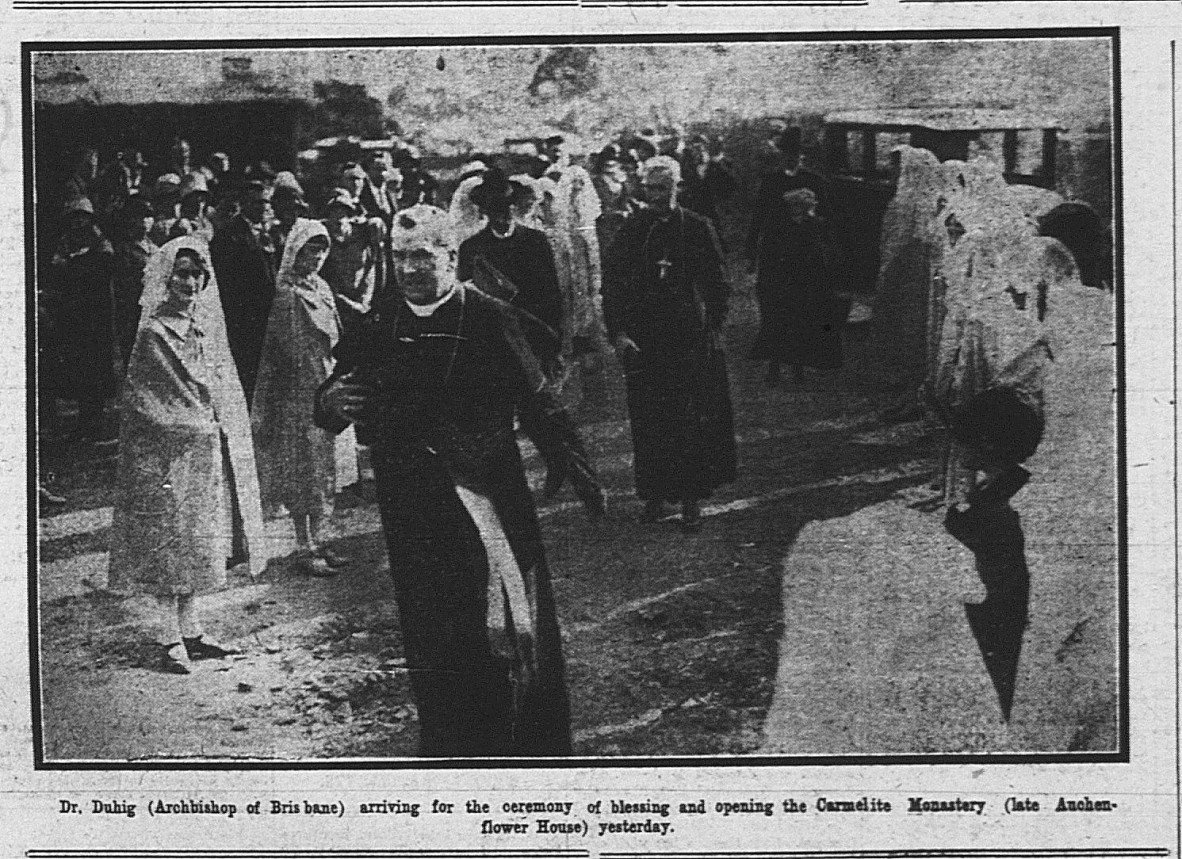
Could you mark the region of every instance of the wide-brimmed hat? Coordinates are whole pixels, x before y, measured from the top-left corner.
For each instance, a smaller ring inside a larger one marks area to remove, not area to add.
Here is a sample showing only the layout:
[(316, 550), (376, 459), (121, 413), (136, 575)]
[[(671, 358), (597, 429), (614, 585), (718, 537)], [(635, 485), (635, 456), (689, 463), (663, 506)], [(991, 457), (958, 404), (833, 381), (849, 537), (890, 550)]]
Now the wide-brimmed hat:
[(152, 199), (156, 201), (179, 200), (182, 181), (180, 176), (175, 173), (166, 173), (159, 176), (154, 183), (151, 195)]
[(324, 208), (326, 212), (330, 211), (333, 207), (344, 207), (352, 214), (359, 214), (362, 210), (358, 203), (346, 189), (338, 188), (332, 194), (326, 202)]
[(278, 209), (292, 204), (303, 217), (311, 210), (298, 186), (282, 185), (277, 184), (272, 194), (271, 201), (274, 208)]
[(194, 194), (203, 194), (209, 197), (210, 193), (207, 176), (202, 172), (198, 171), (188, 172), (179, 185), (179, 194), (182, 199)]
[(63, 215), (68, 218), (73, 215), (82, 214), (94, 216), (94, 207), (89, 197), (83, 196), (78, 196), (67, 200), (64, 206)]
[(485, 172), (481, 181), (472, 190), (469, 195), (473, 204), (482, 209), (486, 209), (498, 203), (511, 204), (521, 193), (523, 189), (520, 183), (510, 180), (500, 170), (490, 169)]

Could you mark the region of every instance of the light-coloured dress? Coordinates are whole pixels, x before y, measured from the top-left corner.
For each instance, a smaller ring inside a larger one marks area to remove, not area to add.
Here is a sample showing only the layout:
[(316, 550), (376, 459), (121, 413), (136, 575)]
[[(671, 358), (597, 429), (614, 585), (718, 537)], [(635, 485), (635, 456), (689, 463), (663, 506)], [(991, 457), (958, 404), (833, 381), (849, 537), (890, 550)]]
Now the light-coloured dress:
[(334, 493), (357, 479), (355, 436), (348, 432), (336, 437), (313, 425), (315, 392), (333, 371), (332, 350), (340, 338), (340, 321), (331, 287), (316, 273), (297, 277), (293, 266), (299, 250), (314, 236), (328, 236), (323, 223), (299, 218), (290, 232), (283, 255), (261, 355), (251, 415), (264, 509), (273, 509), (282, 504), (293, 515), (330, 515)]
[[(167, 243), (146, 263), (141, 321), (124, 388), (119, 463), (111, 537), (109, 588), (116, 591), (141, 592), (165, 596), (200, 594), (225, 585), (226, 563), (235, 535), (248, 553), (251, 572), (260, 571), (273, 553), (264, 536), (254, 456), (245, 401), (230, 352), (207, 244), (198, 236), (185, 236)], [(200, 255), (210, 276), (191, 317), (174, 316), (162, 308), (177, 253), (188, 250)], [(238, 503), (239, 522), (230, 521), (231, 497)]]

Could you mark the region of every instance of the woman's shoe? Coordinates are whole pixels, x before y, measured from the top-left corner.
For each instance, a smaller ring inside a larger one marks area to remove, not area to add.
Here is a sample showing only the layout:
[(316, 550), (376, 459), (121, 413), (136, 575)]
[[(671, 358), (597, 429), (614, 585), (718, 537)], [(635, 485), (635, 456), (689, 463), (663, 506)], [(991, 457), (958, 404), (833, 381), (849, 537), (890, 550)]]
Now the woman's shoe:
[(220, 659), (230, 655), (241, 654), (241, 650), (230, 647), (211, 641), (205, 640), (203, 636), (183, 638), (184, 647), (190, 660)]
[(160, 661), (160, 668), (165, 673), (181, 675), (190, 675), (190, 659), (185, 645), (181, 642), (161, 645), (162, 651)]

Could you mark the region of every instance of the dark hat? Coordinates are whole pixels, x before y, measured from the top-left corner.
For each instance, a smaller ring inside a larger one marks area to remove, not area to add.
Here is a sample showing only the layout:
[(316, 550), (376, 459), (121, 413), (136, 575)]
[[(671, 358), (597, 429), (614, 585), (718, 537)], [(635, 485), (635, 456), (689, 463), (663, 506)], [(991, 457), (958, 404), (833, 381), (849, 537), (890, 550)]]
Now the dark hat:
[(288, 185), (276, 185), (271, 198), (272, 205), (277, 209), (289, 205), (293, 205), (301, 215), (306, 216), (310, 209), (299, 189)]
[(513, 187), (519, 183), (511, 182), (500, 170), (490, 169), (483, 174), (481, 182), (474, 187), (470, 193), (470, 199), (479, 209), (486, 209), (498, 202), (511, 203), (515, 193), (521, 193)]
[(800, 127), (796, 126), (788, 126), (781, 133), (774, 137), (772, 143), (777, 150), (786, 155), (791, 156), (800, 154), (802, 137)]
[(268, 201), (272, 198), (273, 191), (272, 187), (266, 183), (256, 179), (257, 180), (247, 181), (242, 187), (240, 195), (240, 199), (244, 201), (258, 199)]

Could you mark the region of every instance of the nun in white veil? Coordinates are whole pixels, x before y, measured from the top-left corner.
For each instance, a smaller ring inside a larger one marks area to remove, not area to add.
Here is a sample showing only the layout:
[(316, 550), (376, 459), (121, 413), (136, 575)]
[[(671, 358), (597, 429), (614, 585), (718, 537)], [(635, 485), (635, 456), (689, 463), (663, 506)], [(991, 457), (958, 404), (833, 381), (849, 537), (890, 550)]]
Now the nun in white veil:
[(319, 273), (330, 249), (327, 229), (319, 220), (296, 219), (285, 245), (260, 360), (251, 413), (263, 503), (267, 509), (285, 506), (295, 529), (297, 551), (293, 558), (298, 569), (309, 575), (328, 577), (348, 561), (325, 545), (323, 529), (331, 516), (334, 494), (357, 480), (356, 440), (352, 431), (335, 437), (313, 424), (315, 393), (331, 374), (334, 362), (331, 351), (340, 338), (341, 326), (333, 291)]
[(206, 240), (191, 234), (166, 243), (147, 263), (141, 300), (142, 315), (123, 393), (119, 468), (112, 529), (109, 585), (112, 590), (154, 594), (161, 604), (163, 670), (187, 675), (191, 659), (220, 658), (235, 652), (203, 635), (194, 597), (225, 586), (227, 560), (234, 546), (246, 553), (252, 574), (262, 569), (269, 557), (263, 531), (255, 462), (245, 401), (228, 345), (216, 281)]

